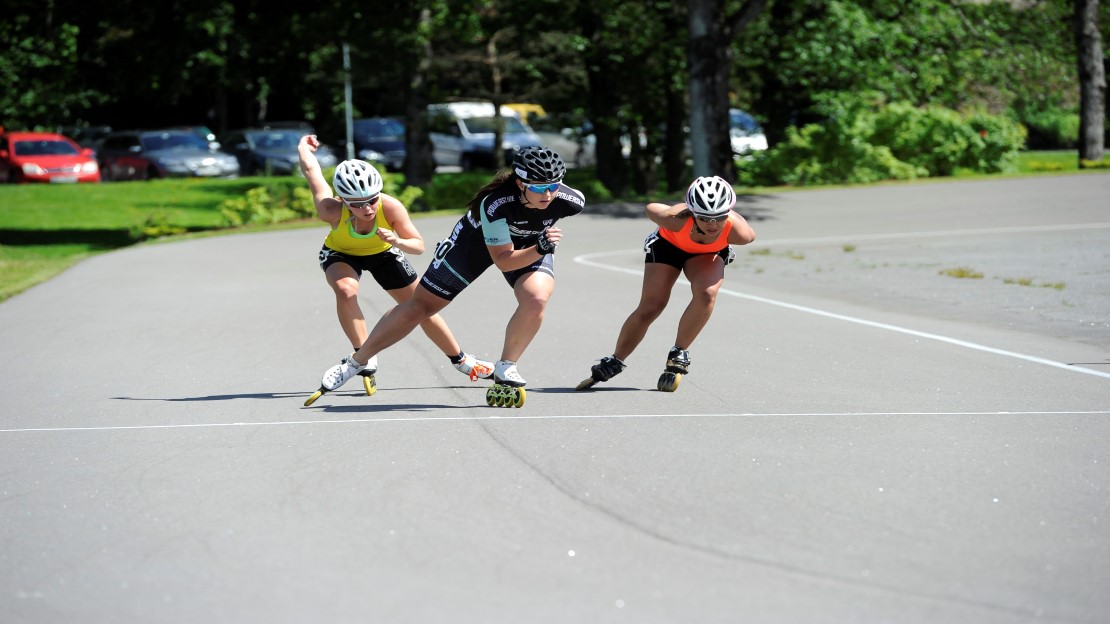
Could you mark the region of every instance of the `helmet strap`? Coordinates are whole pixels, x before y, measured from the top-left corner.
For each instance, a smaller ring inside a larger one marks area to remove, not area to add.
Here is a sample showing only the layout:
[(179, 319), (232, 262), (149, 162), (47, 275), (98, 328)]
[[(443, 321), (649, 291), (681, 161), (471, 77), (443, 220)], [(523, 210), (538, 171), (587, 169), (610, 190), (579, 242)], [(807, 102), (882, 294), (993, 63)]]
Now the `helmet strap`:
[(697, 233), (701, 235), (705, 235), (707, 233), (699, 227), (697, 217), (693, 215), (690, 217), (693, 221), (693, 227), (697, 232)]

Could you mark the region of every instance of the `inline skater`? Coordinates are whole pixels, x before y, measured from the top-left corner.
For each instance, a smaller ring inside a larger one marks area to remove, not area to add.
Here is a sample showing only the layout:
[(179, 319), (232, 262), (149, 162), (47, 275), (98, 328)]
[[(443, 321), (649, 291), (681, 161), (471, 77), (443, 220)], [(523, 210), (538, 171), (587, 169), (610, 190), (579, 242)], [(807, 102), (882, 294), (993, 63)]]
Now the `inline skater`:
[(416, 325), (445, 307), (491, 266), (495, 266), (514, 290), (517, 306), (506, 327), (503, 349), (493, 372), (494, 384), (487, 392), (487, 405), (520, 407), (524, 403), (526, 382), (518, 371), (517, 362), (540, 328), (546, 306), (555, 286), (553, 255), (562, 238), (562, 232), (555, 224), (559, 219), (579, 214), (586, 205), (582, 193), (561, 183), (567, 171), (563, 159), (551, 149), (528, 146), (514, 157), (511, 168), (498, 172), (491, 181), (479, 189), (467, 205), (467, 211), (448, 236), (437, 245), (432, 262), (424, 274), (416, 293), (384, 315), (358, 350), (325, 373), (320, 386), (328, 391), (338, 388), (365, 367), (378, 353), (406, 336)]
[(649, 327), (668, 305), (672, 290), (680, 274), (684, 274), (691, 285), (692, 297), (680, 319), (675, 343), (668, 353), (664, 371), (657, 383), (658, 390), (672, 392), (676, 390), (683, 375), (688, 373), (690, 363), (689, 348), (709, 320), (724, 276), (724, 269), (735, 257), (730, 244), (745, 245), (755, 241), (755, 233), (745, 219), (733, 210), (737, 199), (731, 185), (719, 176), (696, 178), (688, 189), (685, 202), (673, 205), (650, 203), (646, 206), (646, 216), (658, 226), (644, 241), (645, 264), (641, 297), (638, 305), (621, 327), (613, 354), (603, 358), (591, 368), (591, 376), (576, 387), (580, 391), (618, 375), (625, 367), (625, 361), (644, 338)]
[[(406, 253), (418, 255), (425, 251), (425, 243), (403, 204), (397, 199), (383, 192), (383, 178), (371, 164), (360, 160), (346, 160), (337, 166), (333, 177), (334, 193), (324, 178), (314, 154), (320, 144), (315, 134), (301, 137), (298, 147), (300, 169), (309, 185), (318, 217), (332, 227), (319, 253), (319, 261), (327, 282), (334, 293), (340, 326), (354, 349), (358, 349), (368, 336), (365, 318), (358, 301), (361, 274), (365, 271), (398, 303), (408, 301), (416, 290), (417, 273), (406, 257)], [(426, 335), (451, 361), (455, 368), (472, 379), (487, 378), (494, 372), (492, 365), (462, 351), (444, 320), (438, 315), (431, 315), (420, 323)], [(368, 396), (376, 391), (375, 373), (378, 365), (374, 358), (360, 373)], [(315, 394), (306, 405), (318, 398)]]

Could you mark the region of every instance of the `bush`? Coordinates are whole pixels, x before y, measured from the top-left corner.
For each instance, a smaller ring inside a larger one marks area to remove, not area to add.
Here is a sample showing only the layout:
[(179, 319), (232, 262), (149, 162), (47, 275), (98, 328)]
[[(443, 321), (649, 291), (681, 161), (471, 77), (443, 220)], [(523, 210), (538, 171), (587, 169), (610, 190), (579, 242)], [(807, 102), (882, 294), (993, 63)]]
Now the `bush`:
[(807, 125), (800, 129), (788, 128), (786, 140), (772, 148), (738, 164), (740, 182), (759, 185), (793, 184), (797, 185), (877, 182), (881, 180), (901, 180), (924, 176), (948, 176), (963, 168), (988, 174), (1009, 169), (1026, 138), (1024, 127), (1008, 118), (977, 112), (965, 115), (940, 107), (916, 107), (902, 102), (884, 106), (857, 104), (826, 104), (828, 117), (824, 123)]
[(859, 116), (852, 118), (841, 117), (828, 120), (825, 124), (811, 124), (800, 129), (788, 128), (786, 140), (772, 149), (757, 153), (739, 164), (739, 181), (746, 185), (808, 185), (873, 182), (892, 179), (910, 179), (928, 174), (925, 170), (900, 161), (894, 157), (889, 148), (871, 144), (868, 140), (873, 131), (869, 117)]
[(1059, 109), (1053, 109), (1046, 111), (1042, 111), (1019, 113), (1019, 119), (1028, 128), (1027, 148), (1032, 150), (1073, 149), (1078, 145), (1078, 141), (1080, 126), (1080, 114)]

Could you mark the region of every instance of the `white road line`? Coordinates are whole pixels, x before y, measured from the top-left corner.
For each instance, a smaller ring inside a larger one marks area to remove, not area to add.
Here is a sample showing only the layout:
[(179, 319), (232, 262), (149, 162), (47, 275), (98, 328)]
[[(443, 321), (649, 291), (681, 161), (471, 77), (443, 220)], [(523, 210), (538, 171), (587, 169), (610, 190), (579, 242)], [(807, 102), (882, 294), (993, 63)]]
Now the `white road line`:
[(497, 421), (603, 419), (734, 418), (800, 417), (810, 418), (837, 417), (894, 417), (917, 416), (931, 417), (954, 416), (1110, 415), (1110, 410), (1094, 410), (1090, 411), (982, 411), (960, 412), (830, 412), (754, 413), (680, 414), (596, 414), (574, 415), (527, 415), (517, 411), (508, 416), (421, 416), (315, 420), (175, 424), (165, 425), (139, 425), (84, 427), (52, 427), (0, 429), (0, 433), (80, 432), (207, 428), (291, 426), (296, 425), (321, 425), (448, 421)]
[[(1039, 357), (996, 348), (949, 337), (855, 317), (830, 312), (814, 308), (738, 292), (723, 288), (718, 293), (824, 317), (946, 343), (961, 347), (985, 352), (1079, 373), (1110, 379), (1110, 373), (1096, 370)], [(635, 253), (643, 253), (642, 250), (621, 250), (580, 255), (573, 258), (577, 263), (607, 270), (642, 276), (642, 270), (610, 266), (593, 260), (594, 258)], [(680, 282), (688, 284), (686, 280), (680, 278)]]
[(1019, 233), (1040, 233), (1059, 231), (1110, 229), (1110, 223), (1099, 223), (1001, 227), (993, 228), (928, 231), (922, 232), (908, 232), (877, 234), (851, 234), (832, 236), (789, 239), (774, 239), (766, 241), (757, 240), (752, 247), (791, 245), (818, 244), (830, 243), (835, 244), (852, 243), (863, 241), (902, 240), (906, 239), (966, 236)]

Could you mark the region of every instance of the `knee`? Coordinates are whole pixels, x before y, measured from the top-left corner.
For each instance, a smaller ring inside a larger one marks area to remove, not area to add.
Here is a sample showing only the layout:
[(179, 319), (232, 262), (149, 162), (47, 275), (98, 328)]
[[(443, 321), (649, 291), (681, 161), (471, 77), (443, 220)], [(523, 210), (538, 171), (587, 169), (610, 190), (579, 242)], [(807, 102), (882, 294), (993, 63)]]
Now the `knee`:
[(331, 284), (338, 300), (345, 301), (357, 300), (359, 289), (359, 283), (357, 280), (343, 279)]
[(551, 293), (541, 292), (527, 292), (522, 294), (518, 298), (518, 309), (524, 312), (538, 316), (543, 315)]
[(667, 301), (663, 300), (651, 299), (653, 300), (642, 300), (633, 314), (643, 322), (651, 323), (658, 318), (666, 307)]
[(693, 289), (693, 302), (699, 305), (708, 307), (712, 307), (715, 303), (720, 286), (715, 284), (711, 286)]

